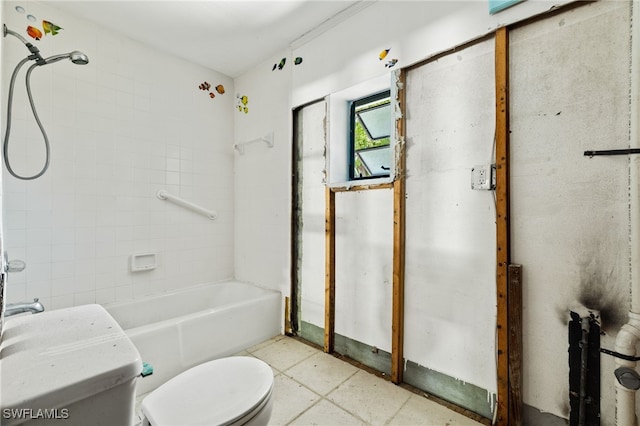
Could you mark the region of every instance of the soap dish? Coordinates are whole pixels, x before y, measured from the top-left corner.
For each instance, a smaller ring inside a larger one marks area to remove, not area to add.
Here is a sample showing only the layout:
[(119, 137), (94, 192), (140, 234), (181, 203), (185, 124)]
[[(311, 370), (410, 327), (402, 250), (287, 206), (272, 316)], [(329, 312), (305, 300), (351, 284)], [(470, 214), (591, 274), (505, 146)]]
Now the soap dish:
[(155, 269), (157, 265), (156, 260), (156, 253), (143, 253), (139, 254), (135, 254), (131, 256), (131, 272), (139, 272), (151, 270)]

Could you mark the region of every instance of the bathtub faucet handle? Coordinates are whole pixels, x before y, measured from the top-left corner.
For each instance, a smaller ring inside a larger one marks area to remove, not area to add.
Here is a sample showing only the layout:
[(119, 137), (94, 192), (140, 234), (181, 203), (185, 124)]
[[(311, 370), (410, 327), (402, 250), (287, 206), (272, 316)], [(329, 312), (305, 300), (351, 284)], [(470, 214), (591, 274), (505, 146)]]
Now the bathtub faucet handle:
[(26, 267), (26, 263), (22, 260), (16, 259), (12, 260), (8, 260), (8, 256), (7, 252), (4, 252), (4, 271), (8, 273), (17, 272), (22, 272)]
[(13, 260), (11, 260), (7, 262), (6, 267), (6, 272), (12, 273), (15, 272), (21, 272), (26, 268), (26, 264), (24, 261), (17, 259)]

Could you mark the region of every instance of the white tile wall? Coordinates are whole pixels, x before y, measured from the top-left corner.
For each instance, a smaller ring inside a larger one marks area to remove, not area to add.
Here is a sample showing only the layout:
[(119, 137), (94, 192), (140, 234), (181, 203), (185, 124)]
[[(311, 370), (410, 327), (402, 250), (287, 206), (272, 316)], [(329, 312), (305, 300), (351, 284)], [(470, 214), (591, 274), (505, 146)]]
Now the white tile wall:
[[(55, 4), (30, 3), (28, 13), (54, 21), (65, 29), (58, 35), (35, 42), (45, 56), (79, 49), (91, 58), (87, 66), (76, 66), (66, 61), (33, 70), (32, 87), (38, 112), (51, 140), (51, 167), (45, 175), (34, 181), (20, 181), (3, 172), (5, 247), (11, 257), (27, 261), (27, 270), (9, 276), (8, 297), (10, 302), (39, 297), (48, 309), (88, 303), (106, 303), (233, 277), (233, 119), (235, 98), (230, 94), (211, 99), (197, 87), (203, 81), (224, 85), (227, 93), (234, 94), (233, 81), (224, 75), (164, 54), (55, 9)], [(14, 169), (28, 174), (38, 170), (43, 160), (42, 137), (32, 119), (20, 77), (14, 102), (10, 156)], [(7, 38), (2, 56), (3, 117), (6, 112), (6, 88), (14, 65), (29, 52), (17, 39)], [(219, 212), (215, 222), (155, 197), (160, 188)], [(157, 270), (131, 274), (128, 260), (133, 253), (158, 252)], [(24, 15), (17, 14), (14, 2), (3, 2), (6, 26), (19, 32), (26, 27)]]

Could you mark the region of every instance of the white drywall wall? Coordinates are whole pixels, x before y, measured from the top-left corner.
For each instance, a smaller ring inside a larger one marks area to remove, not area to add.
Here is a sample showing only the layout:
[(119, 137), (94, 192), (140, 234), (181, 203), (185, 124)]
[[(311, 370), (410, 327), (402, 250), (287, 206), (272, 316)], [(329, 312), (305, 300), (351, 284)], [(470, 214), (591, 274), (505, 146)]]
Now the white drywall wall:
[[(386, 62), (393, 58), (399, 59), (396, 68), (407, 66), (493, 31), (497, 28), (549, 10), (572, 1), (528, 0), (494, 15), (488, 14), (488, 2), (476, 0), (461, 1), (430, 0), (426, 1), (378, 1), (346, 20), (340, 21), (324, 33), (309, 39), (303, 38), (292, 46), (292, 57), (301, 56), (304, 60), (302, 65), (295, 68), (292, 77), (292, 103), (297, 106), (356, 85), (362, 82), (387, 73)], [(390, 49), (388, 56), (382, 61), (378, 58), (380, 51)]]
[[(336, 228), (335, 332), (339, 334), (389, 352), (391, 351), (391, 297), (393, 246), (393, 199), (392, 192), (389, 188), (369, 191), (339, 192), (335, 194)], [(299, 113), (301, 136), (298, 141), (301, 146), (301, 167), (302, 203), (301, 234), (302, 232), (300, 282), (301, 292), (301, 320), (324, 329), (325, 273), (325, 196), (324, 169), (326, 103), (321, 101), (301, 109)]]
[[(567, 314), (583, 281), (594, 275), (609, 283), (615, 282), (612, 299), (628, 295), (624, 270), (629, 249), (621, 241), (627, 238), (625, 186), (625, 157), (585, 159), (582, 150), (626, 146), (627, 128), (617, 121), (628, 120), (628, 89), (619, 82), (628, 80), (628, 20), (622, 16), (612, 19), (594, 11), (629, 7), (629, 2), (602, 1), (529, 24), (539, 27), (530, 34), (527, 26), (511, 31), (512, 80), (513, 230), (513, 261), (524, 264), (524, 327), (525, 403), (560, 416), (567, 416)], [(495, 316), (495, 286), (487, 286), (487, 277), (495, 273), (493, 260), (485, 264), (474, 250), (486, 247), (488, 259), (492, 253), (489, 219), (493, 217), (493, 201), (486, 199), (489, 193), (470, 192), (470, 167), (488, 160), (493, 133), (489, 126), (494, 108), (492, 101), (484, 107), (485, 120), (474, 134), (457, 135), (463, 130), (449, 126), (451, 139), (461, 143), (479, 139), (474, 155), (437, 173), (441, 160), (429, 171), (430, 155), (417, 159), (418, 149), (408, 133), (409, 166), (415, 170), (424, 167), (432, 177), (420, 180), (409, 170), (410, 209), (415, 209), (408, 217), (408, 227), (417, 230), (431, 219), (441, 219), (453, 210), (449, 224), (459, 222), (473, 212), (479, 212), (478, 223), (466, 223), (463, 229), (433, 227), (434, 234), (442, 243), (439, 252), (450, 251), (450, 259), (466, 259), (481, 271), (473, 281), (478, 287), (463, 287), (469, 277), (456, 278), (452, 264), (436, 264), (428, 258), (433, 252), (410, 252), (407, 286), (414, 289), (428, 281), (451, 284), (434, 288), (438, 293), (417, 297), (408, 292), (409, 335), (423, 332), (417, 321), (432, 316), (431, 328), (438, 337), (444, 329), (452, 330), (445, 340), (436, 341), (431, 334), (405, 338), (405, 351), (426, 366), (495, 391), (493, 368), (494, 335), (489, 327)], [(428, 11), (436, 2), (378, 2), (307, 43), (294, 48), (291, 55), (305, 58), (302, 65), (291, 69), (291, 106), (296, 106), (335, 93), (389, 72), (378, 58), (380, 50), (391, 47), (390, 57), (399, 56), (398, 67), (414, 63), (491, 31), (497, 27), (547, 10), (555, 4), (568, 3), (527, 1), (494, 16), (487, 15), (485, 2), (454, 2), (459, 8)], [(320, 186), (303, 201), (310, 216), (304, 219), (313, 235), (303, 238), (303, 255), (314, 259), (313, 269), (303, 269), (303, 319), (323, 326), (324, 275), (324, 192)], [(465, 93), (484, 93), (469, 86), (463, 91), (456, 86), (440, 96), (450, 121), (453, 100)], [(613, 394), (609, 378), (603, 380), (603, 424), (611, 421)], [(270, 64), (264, 64), (252, 76), (250, 88), (260, 86), (260, 72), (270, 74)], [(388, 23), (373, 34), (354, 30), (382, 20)], [(281, 87), (265, 84), (259, 89), (272, 97), (282, 96)], [(457, 350), (459, 365), (448, 361), (446, 349), (451, 340)], [(463, 252), (469, 232), (484, 243)], [(477, 355), (472, 372), (464, 364), (465, 350)], [(465, 214), (456, 215), (453, 206), (459, 190), (467, 192), (457, 208)], [(270, 115), (272, 120), (290, 121), (289, 110)], [(279, 266), (263, 264), (252, 274), (269, 273)], [(434, 208), (430, 190), (443, 195), (439, 209)], [(599, 103), (581, 105), (580, 99), (600, 98)], [(439, 296), (444, 299), (441, 305), (423, 308)], [(481, 336), (482, 347), (469, 349), (465, 340), (476, 344)], [(610, 281), (598, 271), (613, 272), (617, 279)], [(458, 61), (457, 52), (437, 62)], [(322, 164), (319, 159), (314, 172), (322, 179)], [(610, 370), (610, 360), (603, 358), (603, 374)], [(458, 237), (456, 242), (445, 238), (445, 230)], [(425, 244), (410, 233), (410, 244)], [(581, 107), (572, 114), (567, 113), (566, 105)], [(552, 161), (559, 153), (564, 156), (557, 166)], [(603, 338), (603, 345), (613, 342), (609, 333)], [(582, 236), (575, 242), (569, 238), (574, 232)], [(455, 113), (469, 121), (464, 109)], [(462, 145), (452, 148), (453, 154), (460, 154)], [(472, 305), (469, 289), (479, 302)], [(546, 154), (553, 140), (553, 156)], [(291, 188), (276, 189), (281, 196)], [(467, 320), (463, 325), (452, 312)], [(593, 236), (607, 235), (600, 243)], [(424, 120), (439, 112), (430, 110)], [(429, 98), (418, 99), (427, 107)], [(487, 63), (478, 68), (486, 74)], [(596, 254), (581, 255), (596, 248)], [(484, 76), (469, 75), (470, 81)], [(320, 145), (313, 156), (322, 154)], [(279, 230), (288, 232), (288, 223)], [(600, 262), (599, 254), (608, 253)], [(261, 238), (257, 233), (248, 239)], [(546, 109), (551, 100), (554, 108)], [(565, 201), (573, 208), (567, 211)], [(248, 262), (242, 268), (253, 268)], [(626, 309), (624, 300), (618, 304)]]
[[(628, 156), (584, 157), (583, 151), (627, 148), (629, 144), (629, 48), (630, 4), (626, 2), (597, 2), (512, 31), (510, 35), (511, 153), (511, 185), (512, 261), (523, 264), (523, 374), (524, 402), (561, 416), (568, 416), (568, 384), (567, 325), (570, 309), (584, 315), (589, 310), (602, 310), (602, 346), (612, 349), (618, 327), (626, 321), (626, 313), (629, 309)], [(602, 425), (614, 424), (614, 391), (613, 358), (602, 355)]]
[(391, 353), (391, 339), (393, 240), (393, 192), (390, 188), (355, 192), (340, 192), (335, 194), (336, 214), (336, 293), (335, 332), (339, 334)]
[(406, 84), (407, 181), (406, 186), (405, 357), (419, 364), (473, 384), (492, 392), (496, 391), (495, 364), (496, 284), (496, 237), (494, 195), (492, 191), (471, 190), (471, 170), (474, 166), (493, 163), (495, 116), (493, 40), (488, 40), (409, 71)]
[(325, 150), (325, 136), (326, 104), (323, 100), (301, 109), (299, 113), (299, 127), (301, 136), (297, 142), (300, 146), (300, 157), (302, 172), (300, 176), (302, 189), (301, 210), (301, 224), (300, 231), (302, 235), (300, 249), (301, 319), (324, 329), (325, 259), (325, 186), (323, 182), (325, 176), (324, 172), (325, 162), (324, 154)]

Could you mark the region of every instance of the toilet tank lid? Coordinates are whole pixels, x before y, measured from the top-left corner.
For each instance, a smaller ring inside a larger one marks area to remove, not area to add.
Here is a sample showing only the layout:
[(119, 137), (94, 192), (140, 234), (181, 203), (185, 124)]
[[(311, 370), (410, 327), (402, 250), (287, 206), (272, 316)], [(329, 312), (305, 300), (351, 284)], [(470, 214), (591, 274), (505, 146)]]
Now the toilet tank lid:
[(151, 392), (141, 403), (142, 412), (154, 426), (174, 425), (178, 424), (205, 425), (217, 424), (222, 425), (232, 424), (257, 408), (271, 395), (273, 384), (273, 372), (267, 364), (255, 358), (239, 356), (219, 359), (201, 364), (178, 375)]
[(12, 390), (0, 393), (0, 408), (49, 408), (64, 407), (76, 401), (90, 397), (136, 377), (140, 373), (142, 365), (138, 351), (115, 320), (100, 305), (92, 304), (11, 318), (6, 323), (0, 348), (0, 378), (3, 390)]

